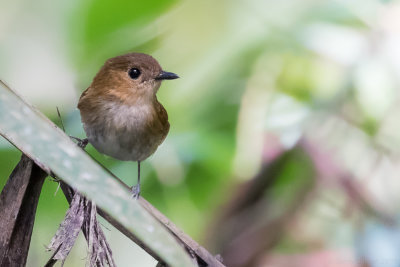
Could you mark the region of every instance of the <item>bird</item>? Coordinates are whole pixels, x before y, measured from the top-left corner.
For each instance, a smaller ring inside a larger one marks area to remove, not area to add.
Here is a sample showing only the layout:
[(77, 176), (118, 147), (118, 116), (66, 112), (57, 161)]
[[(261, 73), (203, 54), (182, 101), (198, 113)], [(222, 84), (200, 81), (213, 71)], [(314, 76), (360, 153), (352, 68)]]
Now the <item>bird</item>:
[(161, 85), (162, 81), (180, 78), (177, 74), (163, 70), (157, 60), (148, 54), (138, 53), (129, 53), (108, 59), (95, 76), (90, 86), (81, 94), (78, 105), (84, 130), (87, 137), (84, 142), (89, 143), (101, 153), (123, 161), (136, 161), (138, 166), (137, 183), (131, 189), (133, 198), (138, 199), (140, 194), (140, 163), (154, 153), (167, 136), (170, 126), (167, 112), (163, 106), (158, 100), (156, 95)]

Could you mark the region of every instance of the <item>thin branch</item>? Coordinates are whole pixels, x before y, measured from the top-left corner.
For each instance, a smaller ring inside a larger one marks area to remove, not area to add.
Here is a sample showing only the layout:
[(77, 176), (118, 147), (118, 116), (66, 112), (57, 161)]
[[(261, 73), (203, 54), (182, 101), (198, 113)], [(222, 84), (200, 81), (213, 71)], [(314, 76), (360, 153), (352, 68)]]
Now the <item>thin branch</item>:
[[(187, 235), (174, 224), (164, 215), (147, 201), (144, 198), (140, 197), (139, 202), (150, 214), (166, 227), (169, 232), (174, 235), (178, 242), (188, 251), (193, 252), (196, 257), (197, 262), (199, 266), (220, 267), (224, 267), (224, 265), (219, 261), (211, 254), (204, 248)], [(134, 242), (158, 261), (162, 262), (163, 261), (156, 252), (155, 252), (148, 247), (139, 239), (136, 236), (123, 226), (116, 220), (103, 210), (98, 208), (97, 211), (100, 216), (101, 216), (112, 225), (122, 233)], [(68, 201), (71, 201), (71, 188), (63, 182), (61, 184), (61, 188), (65, 195)], [(114, 176), (117, 180), (123, 183), (120, 179)], [(129, 187), (124, 184), (124, 186)]]
[[(200, 245), (189, 236), (187, 235), (173, 223), (162, 213), (151, 204), (147, 200), (140, 196), (138, 200), (141, 205), (156, 219), (167, 228), (167, 229), (188, 252), (195, 255), (197, 263), (200, 267), (204, 266), (211, 267), (224, 267), (225, 265), (221, 263), (222, 258), (213, 256), (210, 252)], [(143, 249), (159, 262), (163, 262), (159, 256), (132, 233), (111, 216), (98, 207), (97, 213), (101, 216), (122, 233)], [(73, 190), (68, 185), (61, 181), (61, 188), (69, 202), (71, 201), (71, 193)], [(95, 159), (91, 158), (95, 161), (107, 172), (127, 189), (131, 189), (121, 180), (103, 165)]]
[(64, 133), (65, 131), (65, 129), (61, 115), (58, 107), (56, 107), (57, 113), (60, 121), (61, 127), (61, 128), (63, 131)]

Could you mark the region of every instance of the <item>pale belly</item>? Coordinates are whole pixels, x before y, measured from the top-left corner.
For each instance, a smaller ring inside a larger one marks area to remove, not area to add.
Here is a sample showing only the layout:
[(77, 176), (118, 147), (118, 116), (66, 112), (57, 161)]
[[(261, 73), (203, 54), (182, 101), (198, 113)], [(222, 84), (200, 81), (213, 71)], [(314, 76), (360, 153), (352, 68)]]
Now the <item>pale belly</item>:
[[(148, 123), (148, 118), (149, 114), (147, 110), (137, 108), (121, 111), (120, 109), (117, 114), (111, 113), (105, 115), (101, 123), (98, 122), (90, 125), (86, 123), (83, 125), (89, 141), (98, 151), (102, 153), (120, 160), (129, 161), (142, 161), (155, 152), (157, 148), (165, 138), (168, 130), (154, 131), (154, 124)], [(156, 122), (156, 126), (161, 124)]]
[[(141, 161), (145, 159), (155, 152), (158, 146), (164, 138), (160, 136), (158, 138), (146, 136), (142, 133), (139, 133), (133, 130), (129, 131), (125, 131), (121, 133), (116, 133), (112, 131), (104, 132), (96, 131), (96, 129), (87, 129), (86, 131), (89, 142), (100, 152), (102, 153), (120, 160), (131, 161)], [(95, 134), (91, 133), (98, 132)]]

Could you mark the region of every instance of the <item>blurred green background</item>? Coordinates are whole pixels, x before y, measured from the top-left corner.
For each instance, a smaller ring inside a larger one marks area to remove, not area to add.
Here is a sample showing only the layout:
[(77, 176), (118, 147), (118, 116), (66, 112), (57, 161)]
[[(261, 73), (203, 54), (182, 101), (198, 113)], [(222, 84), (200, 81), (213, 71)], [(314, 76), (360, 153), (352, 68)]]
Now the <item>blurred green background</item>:
[[(221, 253), (232, 266), (365, 266), (400, 266), (400, 231), (397, 220), (400, 209), (400, 108), (399, 104), (400, 60), (400, 3), (396, 1), (355, 0), (351, 1), (284, 0), (122, 1), (92, 0), (83, 1), (18, 0), (0, 2), (0, 78), (59, 125), (55, 106), (60, 108), (67, 133), (77, 137), (85, 137), (76, 106), (80, 95), (107, 58), (133, 51), (152, 54), (165, 70), (178, 73), (181, 79), (164, 83), (158, 93), (158, 99), (168, 111), (171, 127), (170, 134), (154, 155), (142, 165), (142, 195), (188, 234), (215, 254)], [(27, 266), (42, 266), (51, 255), (45, 248), (64, 216), (68, 205), (61, 191), (56, 194), (57, 184), (48, 179), (45, 184), (39, 205)], [(155, 266), (156, 261), (103, 221), (118, 266)], [(121, 162), (99, 154), (90, 146), (86, 150), (130, 186), (136, 181), (136, 163)], [(9, 175), (19, 159), (20, 152), (0, 138), (0, 189), (4, 186)], [(64, 266), (84, 266), (87, 251), (85, 241), (81, 237)], [(257, 252), (249, 259), (231, 257), (238, 243)], [(249, 238), (247, 243), (234, 241), (250, 227), (259, 239)], [(269, 182), (258, 186), (256, 176)], [(253, 181), (257, 190), (247, 190)]]

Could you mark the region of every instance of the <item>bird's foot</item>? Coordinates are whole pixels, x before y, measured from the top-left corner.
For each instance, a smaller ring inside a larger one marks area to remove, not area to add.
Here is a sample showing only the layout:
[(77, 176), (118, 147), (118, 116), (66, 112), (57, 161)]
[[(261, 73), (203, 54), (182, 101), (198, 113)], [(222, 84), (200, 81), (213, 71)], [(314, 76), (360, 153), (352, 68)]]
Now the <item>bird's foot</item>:
[(78, 147), (79, 147), (83, 149), (87, 146), (88, 142), (89, 142), (87, 138), (83, 139), (78, 138), (73, 136), (70, 136), (70, 138), (76, 140), (77, 142)]
[(140, 195), (140, 184), (138, 184), (136, 185), (131, 188), (132, 196), (134, 199), (138, 199)]
[(87, 138), (83, 139), (82, 139), (78, 142), (78, 146), (83, 149), (87, 146), (88, 142), (89, 142)]

